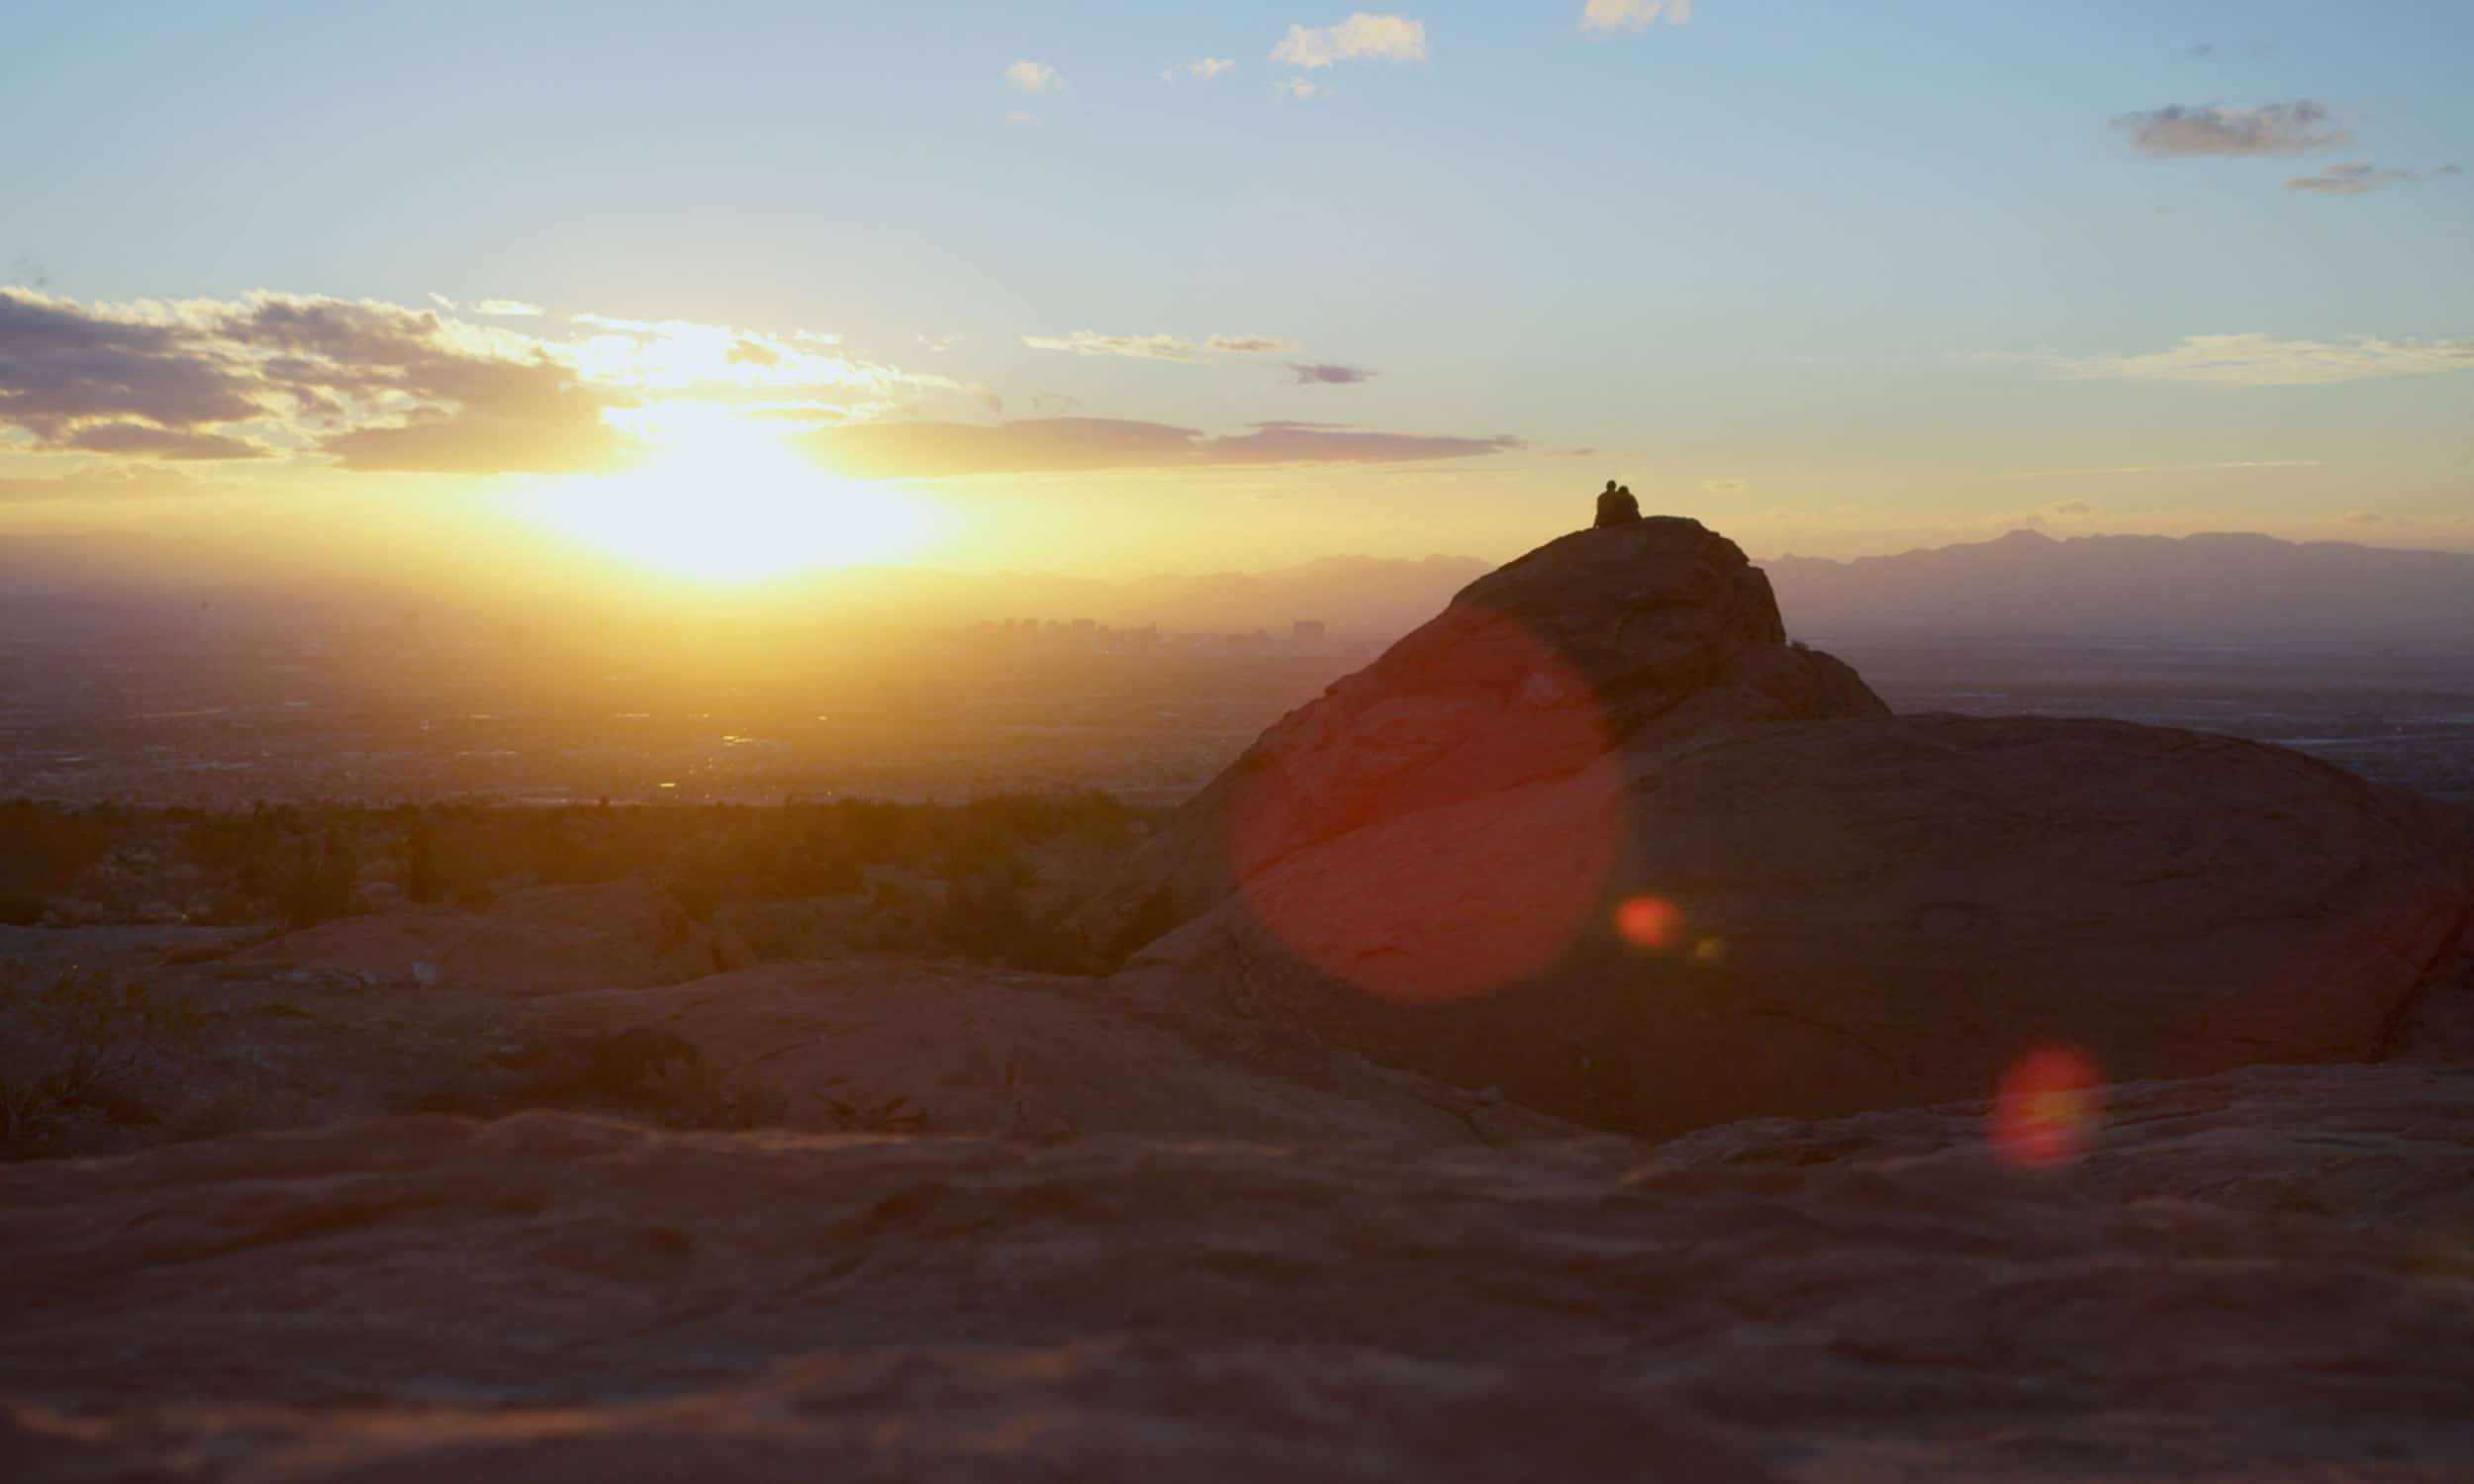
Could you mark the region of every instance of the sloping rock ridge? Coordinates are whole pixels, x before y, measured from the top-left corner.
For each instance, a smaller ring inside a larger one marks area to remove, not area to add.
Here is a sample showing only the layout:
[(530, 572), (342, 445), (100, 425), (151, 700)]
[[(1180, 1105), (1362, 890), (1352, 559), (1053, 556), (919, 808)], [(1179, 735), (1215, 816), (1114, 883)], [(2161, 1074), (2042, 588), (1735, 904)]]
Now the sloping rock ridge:
[(1660, 519), (1568, 535), (1471, 586), (1441, 617), (1273, 729), (1181, 814), (1084, 918), (1095, 940), (1113, 937), (1137, 975), (1570, 1119), (1653, 1135), (1771, 1113), (1817, 1116), (1984, 1094), (2024, 1059), (2059, 1047), (2112, 1076), (2195, 1075), (2254, 1062), (2389, 1057), (2438, 1033), (2474, 928), (2474, 832), (2465, 813), (2278, 749), (2162, 728), (2037, 718), (1894, 717), (1837, 661), (1786, 644), (1766, 584), (1732, 545), (1690, 521)]

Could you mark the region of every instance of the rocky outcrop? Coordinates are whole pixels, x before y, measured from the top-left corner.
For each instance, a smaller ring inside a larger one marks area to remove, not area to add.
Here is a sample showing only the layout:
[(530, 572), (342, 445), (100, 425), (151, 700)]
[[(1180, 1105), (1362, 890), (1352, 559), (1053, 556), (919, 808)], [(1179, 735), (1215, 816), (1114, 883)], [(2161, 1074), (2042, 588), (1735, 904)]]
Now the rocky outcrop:
[(2038, 1048), (2068, 1046), (2114, 1076), (2191, 1075), (2255, 1062), (2381, 1057), (2439, 1017), (2432, 996), (2474, 924), (2474, 836), (2463, 813), (2277, 749), (2167, 729), (2028, 718), (1890, 717), (1845, 666), (1784, 644), (1766, 586), (1730, 545), (1688, 521), (1659, 520), (1567, 536), (1472, 586), (1441, 617), (1273, 730), (1204, 792), (1085, 918), (1096, 933), (1151, 940), (1131, 958), (1136, 974), (1442, 1077), (1595, 1125), (1656, 1134), (1764, 1114), (1824, 1115), (1980, 1094)]
[(1980, 1106), (1716, 1129), (1656, 1150), (1423, 1151), (1350, 1146), (682, 1135), (564, 1115), (401, 1119), (181, 1146), (133, 1158), (0, 1166), (0, 1451), (13, 1481), (178, 1478), (323, 1480), (1176, 1480), (1899, 1479), (1998, 1484), (2169, 1478), (2441, 1481), (2474, 1471), (2464, 1404), (2474, 1339), (2464, 1314), (2474, 1263), (2474, 1077), (2390, 1067), (2257, 1069), (2202, 1081), (2103, 1088), (2095, 1154), (2070, 1165), (2020, 1170), (1987, 1158)]
[(1645, 747), (1723, 723), (1887, 715), (1887, 708), (1844, 663), (1787, 642), (1767, 581), (1734, 544), (1686, 518), (1662, 516), (1570, 534), (1471, 584), (1439, 616), (1274, 727), (1191, 802), (1077, 919), (1094, 948), (1114, 959), (1227, 897), (1245, 877), (1294, 853), (1372, 824), (1602, 768), (1617, 749)]

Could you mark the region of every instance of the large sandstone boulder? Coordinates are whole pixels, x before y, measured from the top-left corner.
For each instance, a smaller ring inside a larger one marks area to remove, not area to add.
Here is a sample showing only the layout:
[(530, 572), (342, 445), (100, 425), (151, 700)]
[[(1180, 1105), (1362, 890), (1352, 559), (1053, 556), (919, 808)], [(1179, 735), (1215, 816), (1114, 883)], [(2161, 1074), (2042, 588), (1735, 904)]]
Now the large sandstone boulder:
[(1889, 714), (1850, 668), (1826, 655), (1788, 645), (1767, 580), (1733, 543), (1688, 519), (1665, 516), (1572, 533), (1473, 583), (1436, 618), (1274, 727), (1193, 800), (1078, 918), (1093, 946), (1114, 959), (1227, 897), (1249, 872), (1370, 824), (1604, 767), (1616, 750), (1685, 736), (1717, 723)]
[(2059, 1046), (2110, 1076), (2191, 1075), (2255, 1062), (2377, 1057), (2398, 1051), (2474, 927), (2474, 833), (2465, 814), (2282, 750), (2190, 733), (2102, 722), (1889, 716), (1843, 665), (1784, 645), (1766, 587), (1732, 546), (1688, 521), (1662, 520), (1567, 536), (1471, 587), (1442, 617), (1273, 730), (1203, 793), (1085, 919), (1095, 931), (1151, 939), (1131, 957), (1133, 970), (1406, 1066), (1586, 1122), (1654, 1134), (1763, 1114), (1823, 1115), (1984, 1094), (2027, 1056)]

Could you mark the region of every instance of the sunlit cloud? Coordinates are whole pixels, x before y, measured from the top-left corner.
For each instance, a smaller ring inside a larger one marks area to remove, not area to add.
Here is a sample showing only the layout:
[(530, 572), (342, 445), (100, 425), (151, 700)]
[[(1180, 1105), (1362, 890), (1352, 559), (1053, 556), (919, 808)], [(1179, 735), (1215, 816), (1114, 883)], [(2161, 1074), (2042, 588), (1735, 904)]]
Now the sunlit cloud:
[(1213, 333), (1206, 342), (1207, 348), (1219, 352), (1237, 354), (1262, 354), (1287, 351), (1297, 348), (1297, 342), (1258, 333), (1225, 334)]
[(1115, 469), (1333, 463), (1385, 463), (1467, 458), (1518, 449), (1524, 442), (1509, 435), (1479, 438), (1399, 433), (1317, 423), (1275, 421), (1250, 424), (1245, 432), (1213, 436), (1194, 429), (1145, 421), (1081, 417), (1053, 417), (985, 424), (920, 421), (859, 422), (813, 434), (807, 445), (829, 467), (851, 476), (875, 478), (943, 478), (998, 474), (1069, 473)]
[(1317, 28), (1292, 24), (1285, 38), (1271, 50), (1270, 59), (1308, 70), (1329, 67), (1342, 60), (1371, 59), (1398, 62), (1419, 61), (1427, 58), (1425, 25), (1398, 15), (1356, 13), (1337, 25)]
[(1701, 481), (1700, 488), (1707, 493), (1721, 495), (1741, 493), (1748, 487), (1748, 482), (1742, 478), (1719, 478)]
[(1580, 25), (1583, 29), (1641, 31), (1663, 18), (1670, 25), (1678, 26), (1686, 24), (1692, 19), (1692, 0), (1586, 0)]
[(1264, 354), (1296, 349), (1295, 342), (1256, 333), (1214, 333), (1198, 343), (1166, 333), (1136, 334), (1105, 334), (1090, 330), (1078, 330), (1062, 336), (1024, 335), (1021, 341), (1030, 348), (1083, 355), (1113, 356), (1172, 361), (1193, 361), (1210, 352), (1241, 355)]
[(244, 438), (203, 431), (167, 429), (141, 422), (120, 421), (80, 425), (60, 441), (60, 447), (119, 456), (172, 460), (223, 460), (264, 458), (273, 450)]
[(1004, 69), (1004, 79), (1009, 87), (1024, 94), (1038, 95), (1062, 92), (1069, 84), (1051, 65), (1027, 59), (1017, 59)]
[(2287, 180), (2283, 185), (2285, 190), (2343, 196), (2367, 194), (2389, 185), (2415, 183), (2423, 179), (2418, 172), (2401, 169), (2381, 169), (2368, 161), (2330, 164), (2314, 174)]
[(1333, 91), (1330, 86), (1299, 76), (1278, 80), (1273, 83), (1273, 90), (1299, 102), (1309, 102), (1321, 98), (1329, 97)]
[(2306, 99), (2240, 110), (2212, 107), (2191, 108), (2177, 105), (2117, 116), (2111, 123), (2131, 134), (2133, 145), (2144, 154), (2160, 157), (2199, 155), (2251, 155), (2302, 152), (2346, 142), (2351, 137), (2332, 122), (2332, 113), (2325, 103)]
[(1161, 73), (1162, 80), (1173, 82), (1182, 77), (1207, 81), (1218, 77), (1235, 68), (1237, 62), (1232, 58), (1206, 56), (1172, 64)]
[(443, 320), (435, 312), (374, 302), (263, 293), (240, 300), (84, 306), (19, 291), (0, 291), (0, 425), (24, 429), (42, 446), (159, 458), (255, 457), (264, 450), (227, 430), (234, 424), (279, 422), (348, 469), (413, 469), (461, 472), (549, 472), (612, 467), (625, 457), (625, 443), (601, 415), (627, 402), (625, 394), (587, 386), (577, 370), (525, 337)]
[(2277, 339), (2261, 332), (2187, 336), (2171, 349), (2141, 354), (2062, 359), (2055, 364), (2062, 375), (2075, 379), (2121, 379), (2170, 381), (2233, 386), (2274, 386), (2328, 384), (2382, 377), (2439, 374), (2474, 369), (2474, 338), (2439, 340), (2391, 340), (2363, 334), (2340, 342)]

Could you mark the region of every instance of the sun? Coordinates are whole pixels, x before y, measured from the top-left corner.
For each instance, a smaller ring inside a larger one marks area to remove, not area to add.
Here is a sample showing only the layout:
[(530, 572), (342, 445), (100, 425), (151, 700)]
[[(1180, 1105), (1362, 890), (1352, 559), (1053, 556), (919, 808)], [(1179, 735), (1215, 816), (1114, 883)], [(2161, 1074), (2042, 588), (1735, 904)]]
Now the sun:
[(931, 523), (929, 510), (904, 491), (843, 479), (816, 466), (766, 425), (722, 409), (671, 406), (643, 414), (635, 428), (660, 450), (643, 464), (620, 474), (564, 480), (519, 497), (523, 513), (587, 545), (669, 574), (704, 581), (741, 583), (896, 557), (916, 548)]

